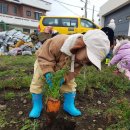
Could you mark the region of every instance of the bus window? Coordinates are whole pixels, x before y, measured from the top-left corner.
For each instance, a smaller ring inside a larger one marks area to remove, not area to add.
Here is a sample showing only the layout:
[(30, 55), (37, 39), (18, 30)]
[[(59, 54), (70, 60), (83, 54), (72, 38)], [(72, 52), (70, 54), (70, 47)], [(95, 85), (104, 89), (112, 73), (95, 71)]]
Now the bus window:
[(63, 27), (77, 27), (78, 20), (75, 18), (61, 18), (61, 23)]
[(96, 28), (96, 25), (95, 25), (91, 22), (85, 19), (81, 19), (81, 26), (89, 28)]
[(59, 18), (44, 18), (43, 23), (44, 26), (59, 26)]

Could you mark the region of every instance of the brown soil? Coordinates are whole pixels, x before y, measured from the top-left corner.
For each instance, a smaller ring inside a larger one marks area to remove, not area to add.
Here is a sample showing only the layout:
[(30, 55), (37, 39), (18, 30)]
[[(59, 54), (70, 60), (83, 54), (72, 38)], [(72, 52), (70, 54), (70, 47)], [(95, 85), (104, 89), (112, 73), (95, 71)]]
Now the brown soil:
[[(62, 106), (57, 116), (53, 116), (53, 119), (50, 119), (48, 115), (45, 111), (45, 106), (41, 116), (37, 121), (39, 122), (40, 126), (41, 127), (37, 130), (98, 130), (98, 128), (102, 128), (104, 130), (109, 126), (113, 123), (116, 123), (116, 121), (113, 116), (110, 122), (102, 113), (98, 113), (91, 115), (87, 113), (88, 108), (91, 108), (100, 109), (103, 111), (105, 111), (109, 106), (109, 102), (113, 95), (115, 96), (117, 91), (111, 90), (110, 94), (106, 94), (99, 90), (94, 90), (93, 95), (94, 96), (88, 96), (88, 92), (86, 90), (84, 94), (79, 94), (81, 93), (77, 92), (76, 103), (77, 108), (78, 108), (81, 110), (82, 114), (82, 116), (78, 117), (72, 117), (66, 113), (62, 110)], [(6, 104), (7, 106), (6, 112), (7, 110), (8, 112), (8, 113), (6, 117), (7, 122), (10, 122), (12, 119), (16, 121), (15, 125), (14, 125), (10, 123), (4, 128), (0, 129), (3, 130), (20, 130), (24, 125), (26, 119), (28, 119), (28, 114), (31, 109), (31, 99), (26, 98), (26, 96), (19, 96), (21, 95), (28, 92), (28, 90), (20, 92), (20, 90), (16, 91), (15, 90), (16, 96), (16, 98), (12, 100), (6, 100), (2, 97), (4, 97), (4, 93), (8, 91), (6, 90), (0, 92), (0, 104)], [(23, 99), (24, 100), (26, 99), (27, 103), (23, 103)], [(20, 115), (19, 112), (21, 111), (24, 113)], [(101, 104), (96, 103), (101, 100)], [(63, 100), (61, 100), (61, 103), (63, 103)]]

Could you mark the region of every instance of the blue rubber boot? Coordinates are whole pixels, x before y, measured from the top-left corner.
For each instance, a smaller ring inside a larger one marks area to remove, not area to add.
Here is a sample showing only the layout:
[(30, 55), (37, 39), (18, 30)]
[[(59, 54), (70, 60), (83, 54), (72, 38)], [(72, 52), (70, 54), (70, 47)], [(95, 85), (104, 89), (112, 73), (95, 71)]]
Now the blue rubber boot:
[(36, 118), (40, 117), (40, 115), (42, 111), (43, 107), (42, 98), (42, 94), (32, 94), (32, 99), (33, 107), (29, 115), (30, 118)]
[(80, 116), (81, 114), (81, 112), (75, 107), (74, 102), (76, 94), (75, 92), (71, 92), (69, 93), (64, 93), (64, 102), (63, 107), (64, 111), (65, 111), (71, 115), (72, 116)]

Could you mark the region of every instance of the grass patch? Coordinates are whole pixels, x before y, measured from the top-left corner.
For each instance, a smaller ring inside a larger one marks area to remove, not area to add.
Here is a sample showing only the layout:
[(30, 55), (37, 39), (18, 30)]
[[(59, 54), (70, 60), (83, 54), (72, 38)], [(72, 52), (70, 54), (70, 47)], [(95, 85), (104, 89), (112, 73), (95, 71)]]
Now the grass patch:
[(1, 111), (0, 112), (0, 127), (1, 129), (5, 127), (7, 124), (8, 126), (8, 122), (6, 121), (6, 117), (5, 119), (6, 113)]
[(15, 96), (16, 96), (14, 92), (6, 92), (4, 95), (4, 99), (6, 100), (10, 100), (15, 98)]
[(0, 90), (1, 90), (5, 88), (9, 88), (20, 89), (29, 87), (29, 86), (31, 82), (33, 70), (33, 66), (35, 61), (35, 56), (16, 56), (18, 57), (10, 56), (1, 56), (0, 63)]
[(91, 108), (88, 108), (86, 112), (89, 113), (87, 114), (91, 116), (101, 114), (103, 111), (101, 109), (93, 108), (89, 107)]
[(120, 76), (116, 76), (113, 72), (115, 68), (116, 67), (102, 67), (102, 71), (98, 71), (95, 67), (91, 66), (92, 67), (86, 67), (86, 69), (83, 69), (80, 75), (77, 76), (76, 81), (78, 85), (77, 89), (80, 91), (82, 91), (86, 89), (90, 90), (91, 89), (100, 89), (105, 93), (109, 92), (110, 88), (114, 88), (118, 90), (119, 92), (120, 90), (120, 94), (121, 94), (125, 93), (129, 88), (130, 90), (130, 82), (122, 73)]
[(32, 121), (28, 119), (26, 120), (25, 121), (25, 122), (23, 126), (20, 130), (37, 130), (39, 128), (39, 124), (37, 120), (35, 119)]

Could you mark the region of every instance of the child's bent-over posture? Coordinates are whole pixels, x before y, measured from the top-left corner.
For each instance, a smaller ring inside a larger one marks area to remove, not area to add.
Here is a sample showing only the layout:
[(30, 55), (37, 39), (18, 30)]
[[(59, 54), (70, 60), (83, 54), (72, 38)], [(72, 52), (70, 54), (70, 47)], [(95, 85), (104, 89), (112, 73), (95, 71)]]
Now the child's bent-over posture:
[(119, 40), (117, 38), (116, 41), (117, 43), (113, 50), (113, 53), (114, 55), (109, 64), (109, 66), (112, 65), (118, 64), (116, 65), (117, 67), (117, 68), (119, 71), (120, 72), (124, 73), (127, 78), (128, 76), (129, 81), (130, 79), (130, 42), (127, 38), (126, 36), (126, 39), (122, 39), (120, 35)]
[(89, 31), (83, 35), (84, 34), (64, 35), (58, 35), (52, 38), (47, 40), (37, 52), (36, 55), (37, 55), (37, 59), (34, 65), (34, 73), (32, 81), (30, 88), (30, 92), (32, 93), (33, 107), (29, 115), (30, 118), (38, 118), (40, 115), (43, 108), (42, 99), (42, 90), (43, 82), (47, 82), (50, 87), (54, 87), (53, 84), (52, 80), (51, 80), (53, 75), (51, 73), (56, 71), (62, 69), (63, 67), (67, 62), (69, 60), (72, 58), (74, 63), (74, 71), (72, 72), (67, 73), (62, 79), (62, 86), (60, 87), (59, 88), (64, 95), (64, 99), (63, 108), (66, 112), (73, 116), (77, 116), (81, 115), (81, 112), (75, 106), (74, 102), (76, 94), (76, 88), (75, 77), (80, 71), (80, 70), (84, 65), (91, 64), (95, 66), (99, 69), (101, 70), (101, 61), (105, 58), (108, 53), (110, 49), (110, 42), (107, 35), (101, 30), (95, 29), (97, 30), (93, 30)]

